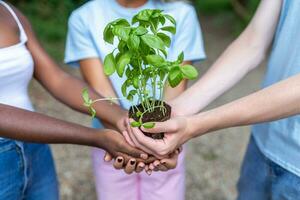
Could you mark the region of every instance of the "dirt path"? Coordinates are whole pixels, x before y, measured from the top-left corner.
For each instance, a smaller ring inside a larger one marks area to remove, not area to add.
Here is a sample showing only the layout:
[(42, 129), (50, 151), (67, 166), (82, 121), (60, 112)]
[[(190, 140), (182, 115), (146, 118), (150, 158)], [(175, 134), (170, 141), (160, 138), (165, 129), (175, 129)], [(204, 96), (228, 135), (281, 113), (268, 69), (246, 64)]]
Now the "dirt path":
[[(236, 195), (235, 186), (238, 178), (240, 166), (249, 135), (249, 127), (236, 128), (224, 130), (196, 139), (188, 144), (187, 159), (187, 177), (186, 184), (187, 188), (186, 192), (187, 200), (202, 200), (206, 199), (213, 200), (234, 199)], [(53, 151), (56, 162), (57, 169), (61, 186), (61, 200), (92, 200), (96, 199), (90, 156), (90, 148), (68, 145), (53, 145)], [(202, 75), (233, 38), (228, 27), (231, 27), (230, 21), (226, 18), (217, 20), (211, 17), (201, 17), (202, 26), (204, 33), (208, 59), (199, 65), (199, 70)], [(38, 111), (59, 118), (89, 126), (90, 118), (79, 113), (75, 112), (59, 103), (51, 97), (34, 81), (31, 86), (30, 91), (35, 106)], [(250, 74), (239, 84), (229, 92), (213, 103), (211, 107), (223, 104), (232, 100), (250, 93), (258, 89), (264, 69), (260, 68)], [(78, 75), (78, 70), (65, 69), (73, 74)], [(232, 66), (233, 71), (236, 66)]]

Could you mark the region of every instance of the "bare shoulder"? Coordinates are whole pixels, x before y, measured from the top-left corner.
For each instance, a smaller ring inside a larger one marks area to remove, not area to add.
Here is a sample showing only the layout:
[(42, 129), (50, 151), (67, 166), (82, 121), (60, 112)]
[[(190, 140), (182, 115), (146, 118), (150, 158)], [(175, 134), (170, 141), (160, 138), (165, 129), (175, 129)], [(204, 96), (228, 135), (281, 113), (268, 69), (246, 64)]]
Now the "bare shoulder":
[(17, 16), (21, 23), (27, 35), (30, 37), (31, 33), (32, 35), (32, 30), (30, 22), (27, 18), (21, 11), (11, 4), (8, 3), (9, 5), (13, 10)]

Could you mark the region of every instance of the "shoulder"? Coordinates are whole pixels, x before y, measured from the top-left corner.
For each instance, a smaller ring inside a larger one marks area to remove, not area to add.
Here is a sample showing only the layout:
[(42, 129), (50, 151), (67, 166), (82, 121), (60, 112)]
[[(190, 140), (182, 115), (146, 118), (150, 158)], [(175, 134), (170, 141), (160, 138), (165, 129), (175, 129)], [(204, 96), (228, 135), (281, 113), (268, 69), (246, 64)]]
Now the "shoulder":
[(99, 6), (97, 5), (102, 1), (92, 0), (84, 4), (80, 7), (74, 10), (71, 14), (69, 18), (69, 26), (70, 24), (83, 23), (88, 22), (87, 18), (91, 17), (91, 14), (96, 12), (95, 11), (98, 9)]

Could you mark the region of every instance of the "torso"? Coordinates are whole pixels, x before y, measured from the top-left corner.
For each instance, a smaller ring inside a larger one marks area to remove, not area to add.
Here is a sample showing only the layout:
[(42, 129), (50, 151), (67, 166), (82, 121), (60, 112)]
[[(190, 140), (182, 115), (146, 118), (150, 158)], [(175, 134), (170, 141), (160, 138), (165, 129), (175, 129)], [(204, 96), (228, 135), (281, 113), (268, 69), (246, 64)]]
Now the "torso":
[(34, 66), (33, 60), (31, 54), (26, 46), (27, 38), (26, 34), (19, 20), (13, 10), (6, 4), (2, 1), (0, 1), (0, 69), (0, 103), (5, 104), (24, 109), (29, 110), (33, 110), (31, 102), (28, 95), (28, 87), (29, 83), (33, 76)]

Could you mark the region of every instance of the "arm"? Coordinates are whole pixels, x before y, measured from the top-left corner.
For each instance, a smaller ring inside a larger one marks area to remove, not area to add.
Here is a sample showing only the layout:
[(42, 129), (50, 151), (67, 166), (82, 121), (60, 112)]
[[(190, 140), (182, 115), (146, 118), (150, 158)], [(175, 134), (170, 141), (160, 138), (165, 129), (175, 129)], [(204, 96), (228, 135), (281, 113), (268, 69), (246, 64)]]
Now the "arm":
[(136, 158), (141, 158), (142, 152), (133, 148), (127, 144), (119, 133), (111, 130), (102, 130), (100, 131), (60, 120), (37, 113), (24, 110), (1, 104), (0, 105), (0, 136), (3, 137), (30, 142), (41, 143), (66, 143), (84, 145), (92, 146), (104, 149), (109, 152), (115, 157), (118, 156), (124, 156), (128, 162), (129, 157), (125, 155), (127, 154)]
[(151, 132), (155, 133), (160, 132), (166, 132), (164, 141), (152, 141), (146, 137), (145, 138), (138, 129), (133, 129), (134, 135), (139, 142), (139, 143), (147, 148), (150, 154), (152, 150), (157, 156), (164, 156), (192, 138), (200, 136), (209, 132), (230, 127), (240, 126), (253, 124), (271, 121), (295, 115), (300, 114), (300, 75), (296, 75), (262, 90), (212, 110), (188, 117), (177, 117), (163, 123), (156, 123), (156, 126), (152, 129), (147, 129), (147, 132)]
[(300, 74), (299, 74), (264, 89), (220, 107), (191, 117), (190, 120), (191, 124), (195, 122), (200, 123), (190, 129), (191, 135), (192, 137), (201, 135), (208, 132), (230, 127), (241, 126), (265, 122), (276, 120), (299, 114), (300, 114)]
[[(103, 65), (99, 58), (87, 58), (89, 59), (84, 59), (79, 61), (80, 69), (82, 75), (84, 79), (88, 84), (90, 86), (98, 93), (103, 95), (105, 97), (117, 97), (110, 81), (108, 77), (104, 75), (103, 69)], [(104, 126), (108, 128), (113, 128), (113, 124), (104, 122)], [(125, 111), (123, 116), (126, 115)]]
[(282, 0), (274, 1), (262, 0), (251, 22), (239, 37), (229, 46), (200, 80), (195, 83), (192, 87), (187, 90), (179, 97), (172, 102), (172, 105), (177, 108), (178, 113), (185, 115), (194, 114), (198, 112), (210, 103), (215, 99), (233, 86), (245, 76), (250, 71), (259, 65), (259, 63), (263, 60), (272, 41), (278, 21), (282, 2)]
[[(28, 39), (27, 46), (32, 55), (35, 65), (34, 76), (55, 98), (64, 103), (72, 108), (82, 112), (87, 113), (87, 109), (83, 105), (83, 101), (81, 97), (81, 93), (86, 84), (80, 80), (64, 72), (48, 55), (41, 46), (37, 40), (31, 28), (29, 23), (25, 17), (21, 13), (16, 10), (17, 14), (21, 20), (26, 32)], [(114, 104), (112, 105), (110, 102), (102, 101), (95, 104), (94, 107), (97, 111), (97, 116), (105, 121), (110, 123), (115, 124), (119, 123), (120, 119), (124, 112), (118, 105)], [(90, 94), (92, 99), (103, 98), (97, 94), (94, 90), (90, 88)]]

